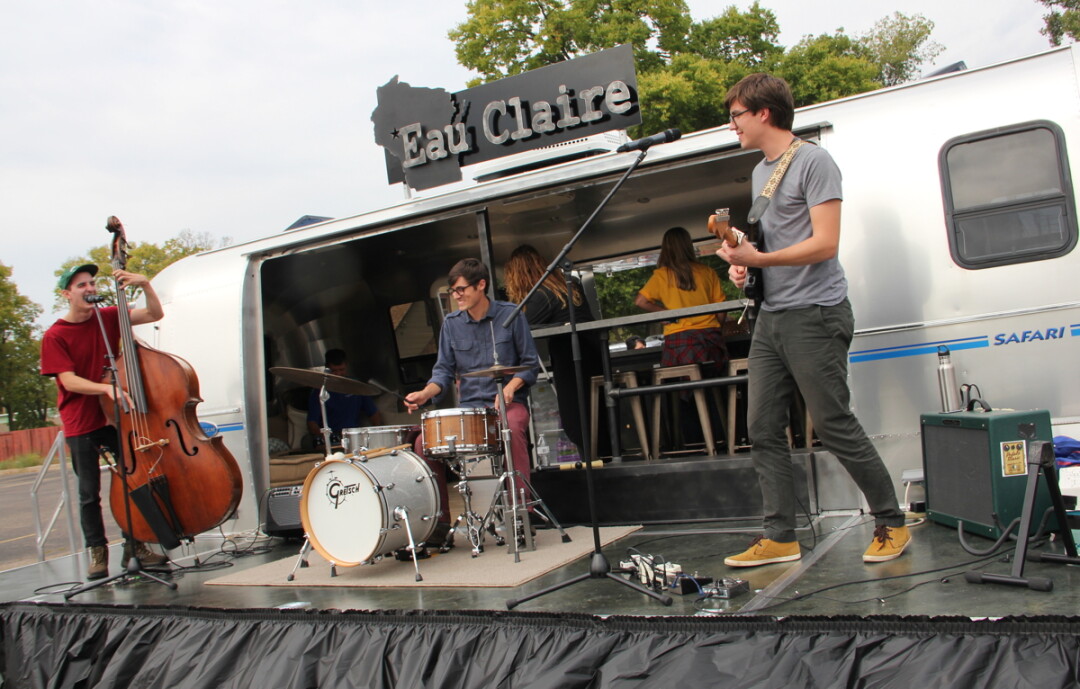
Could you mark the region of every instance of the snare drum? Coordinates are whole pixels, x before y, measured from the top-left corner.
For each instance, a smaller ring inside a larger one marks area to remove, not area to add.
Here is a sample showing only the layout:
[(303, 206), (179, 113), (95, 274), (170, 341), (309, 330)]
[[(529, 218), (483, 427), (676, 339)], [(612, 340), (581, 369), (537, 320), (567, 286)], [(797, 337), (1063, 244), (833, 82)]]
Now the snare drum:
[(358, 454), (363, 451), (381, 448), (389, 448), (411, 443), (411, 442), (419, 432), (419, 426), (400, 425), (394, 426), (364, 427), (343, 429), (342, 438), (345, 454), (349, 455)]
[(497, 410), (490, 408), (455, 408), (457, 409), (434, 410), (422, 414), (423, 449), (426, 455), (434, 457), (451, 456), (457, 454), (485, 454), (499, 451), (501, 445), (498, 432)]
[(441, 512), (440, 501), (435, 479), (424, 461), (411, 451), (399, 449), (365, 456), (351, 460), (330, 459), (316, 466), (308, 475), (304, 483), (300, 507), (301, 522), (313, 548), (335, 565), (350, 566), (370, 563), (409, 544), (408, 531), (395, 513), (397, 507), (406, 507), (408, 526), (417, 545), (431, 537)]

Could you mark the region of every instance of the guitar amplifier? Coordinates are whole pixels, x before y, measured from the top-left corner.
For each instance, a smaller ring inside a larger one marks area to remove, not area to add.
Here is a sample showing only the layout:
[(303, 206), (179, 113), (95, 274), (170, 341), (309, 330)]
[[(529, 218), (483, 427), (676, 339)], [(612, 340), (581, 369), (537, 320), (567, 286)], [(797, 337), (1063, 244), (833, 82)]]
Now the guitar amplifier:
[[(998, 523), (1006, 528), (1013, 519), (1022, 516), (1027, 482), (1027, 451), (1029, 442), (1035, 440), (1053, 441), (1050, 414), (1047, 410), (1021, 411), (964, 412), (924, 414), (920, 416), (926, 496), (927, 515), (930, 520), (955, 528), (960, 520), (967, 532), (996, 539), (1003, 532)], [(1046, 509), (1052, 504), (1044, 481), (1040, 480), (1032, 523), (1033, 533)], [(1048, 528), (1055, 528), (1056, 520), (1052, 520)]]
[(304, 533), (300, 513), (301, 494), (303, 485), (284, 486), (270, 489), (267, 502), (267, 514), (265, 532), (269, 535), (288, 537), (302, 537)]

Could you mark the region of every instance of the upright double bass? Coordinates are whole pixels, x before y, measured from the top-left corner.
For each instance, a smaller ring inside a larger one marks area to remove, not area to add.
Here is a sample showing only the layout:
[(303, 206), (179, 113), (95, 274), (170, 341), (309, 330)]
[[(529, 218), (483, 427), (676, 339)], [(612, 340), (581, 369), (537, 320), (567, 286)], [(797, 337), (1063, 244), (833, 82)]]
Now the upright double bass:
[[(115, 519), (124, 531), (139, 541), (159, 543), (170, 549), (222, 523), (235, 511), (242, 494), (242, 479), (238, 465), (220, 437), (208, 438), (199, 425), (194, 408), (201, 402), (198, 379), (189, 363), (177, 356), (154, 349), (134, 337), (125, 288), (117, 281), (115, 291), (120, 323), (121, 348), (116, 367), (119, 385), (132, 400), (128, 411), (119, 413), (122, 456), (114, 467), (109, 502)], [(124, 226), (112, 215), (105, 226), (112, 234), (112, 268), (126, 269), (128, 254)], [(114, 403), (106, 396), (101, 399), (108, 419), (115, 419)]]

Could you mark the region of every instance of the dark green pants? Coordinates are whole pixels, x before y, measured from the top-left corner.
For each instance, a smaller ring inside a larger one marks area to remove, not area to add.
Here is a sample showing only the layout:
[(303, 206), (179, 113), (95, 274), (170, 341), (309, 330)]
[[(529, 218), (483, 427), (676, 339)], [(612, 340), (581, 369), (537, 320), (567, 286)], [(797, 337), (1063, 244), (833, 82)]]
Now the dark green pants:
[(851, 410), (847, 374), (848, 350), (854, 333), (854, 321), (850, 303), (846, 300), (837, 305), (826, 307), (814, 306), (759, 314), (749, 354), (749, 373), (748, 428), (753, 448), (753, 459), (763, 497), (765, 537), (778, 542), (794, 542), (797, 509), (793, 479), (793, 465), (786, 430), (796, 387), (802, 394), (816, 431), (826, 450), (834, 454), (864, 495), (877, 524), (893, 527), (904, 525), (904, 514), (900, 511), (891, 478), (880, 456)]

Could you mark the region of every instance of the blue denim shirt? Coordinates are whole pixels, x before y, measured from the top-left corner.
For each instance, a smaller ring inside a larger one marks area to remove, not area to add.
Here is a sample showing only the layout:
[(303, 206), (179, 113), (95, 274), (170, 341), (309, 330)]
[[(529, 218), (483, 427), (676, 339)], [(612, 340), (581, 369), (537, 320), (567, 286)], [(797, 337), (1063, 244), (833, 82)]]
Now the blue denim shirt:
[[(438, 356), (430, 381), (440, 386), (442, 392), (433, 400), (438, 402), (451, 390), (457, 375), (490, 368), (495, 364), (494, 350), (498, 352), (498, 364), (502, 366), (529, 366), (528, 370), (517, 373), (514, 377), (523, 379), (525, 385), (515, 393), (514, 401), (525, 403), (529, 387), (537, 381), (538, 355), (526, 318), (522, 315), (515, 319), (509, 329), (503, 327), (503, 323), (515, 306), (507, 302), (492, 300), (486, 316), (477, 322), (465, 311), (456, 311), (448, 315), (443, 322), (439, 340)], [(494, 407), (498, 387), (493, 379), (484, 377), (460, 378), (459, 403), (466, 408)]]

